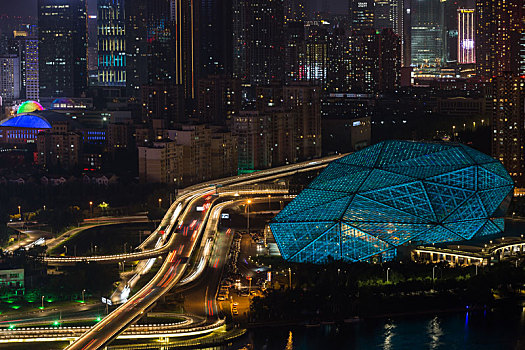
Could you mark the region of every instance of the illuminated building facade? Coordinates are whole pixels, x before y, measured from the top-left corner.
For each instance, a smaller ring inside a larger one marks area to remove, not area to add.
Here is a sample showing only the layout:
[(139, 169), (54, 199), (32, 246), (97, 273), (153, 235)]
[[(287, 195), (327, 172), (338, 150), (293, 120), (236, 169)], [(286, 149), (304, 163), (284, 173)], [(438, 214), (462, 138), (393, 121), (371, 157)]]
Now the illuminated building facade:
[(475, 36), (474, 9), (458, 9), (458, 44), (458, 64), (468, 64), (475, 63)]
[(502, 164), (489, 156), (461, 144), (401, 141), (384, 141), (334, 161), (304, 190), (273, 219), (269, 225), (284, 259), (296, 262), (323, 263), (332, 260), (343, 260), (349, 262), (372, 260), (389, 260), (396, 256), (397, 247), (407, 244), (427, 244), (460, 241), (502, 233), (504, 226), (504, 216), (512, 196), (514, 185), (512, 180)]
[[(196, 94), (200, 63), (199, 60), (200, 56), (199, 33), (199, 9), (198, 2), (193, 0), (170, 0), (171, 6), (171, 18), (174, 28), (173, 34), (174, 42), (175, 62), (174, 81), (175, 85), (184, 85), (184, 95), (187, 100), (192, 100), (196, 98)], [(215, 32), (216, 35), (220, 34)], [(211, 61), (216, 62), (212, 59)]]
[(476, 21), (476, 39), (475, 43), (476, 59), (476, 75), (485, 80), (489, 80), (494, 76), (498, 76), (505, 72), (518, 73), (519, 55), (519, 47), (520, 25), (522, 32), (524, 24), (520, 18), (520, 9), (523, 5), (523, 0), (495, 0), (491, 1), (477, 0), (475, 13)]
[(366, 30), (370, 29), (374, 27), (374, 0), (354, 0), (349, 2), (350, 5), (349, 12), (351, 24), (351, 28), (357, 31)]
[(87, 7), (86, 0), (38, 0), (39, 52), (39, 71), (40, 97), (55, 97), (70, 96), (79, 97), (87, 88), (88, 81), (87, 66), (87, 52), (88, 48), (87, 35)]
[(486, 94), (487, 101), (487, 105), (491, 107), (492, 141), (492, 153), (493, 157), (501, 161), (520, 187), (523, 185), (525, 170), (524, 150), (525, 138), (523, 126), (525, 121), (525, 117), (523, 111), (525, 107), (525, 78), (516, 76), (509, 72), (507, 72), (493, 78)]
[(444, 35), (445, 31), (444, 24), (444, 3), (440, 0), (419, 0), (412, 2), (411, 15), (411, 56), (412, 66), (423, 68), (433, 68), (443, 65), (445, 54), (444, 45)]
[(20, 98), (21, 83), (20, 64), (20, 58), (15, 55), (4, 55), (0, 57), (0, 95), (3, 101), (11, 101)]
[(98, 0), (97, 6), (98, 10), (97, 19), (98, 35), (98, 84), (101, 86), (114, 86), (125, 87), (126, 83), (126, 48), (124, 0)]

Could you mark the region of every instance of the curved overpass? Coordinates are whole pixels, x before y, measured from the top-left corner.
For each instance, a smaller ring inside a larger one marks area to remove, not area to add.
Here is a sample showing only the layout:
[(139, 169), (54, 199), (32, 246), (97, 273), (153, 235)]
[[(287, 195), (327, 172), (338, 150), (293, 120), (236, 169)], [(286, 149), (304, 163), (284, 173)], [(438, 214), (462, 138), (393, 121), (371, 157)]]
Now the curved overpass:
[[(214, 182), (213, 184), (205, 184), (183, 191), (182, 196), (189, 195), (190, 200), (177, 226), (178, 230), (173, 231), (176, 218), (171, 217), (170, 221), (172, 233), (168, 242), (161, 247), (169, 252), (159, 271), (150, 282), (126, 302), (119, 307), (65, 349), (71, 350), (79, 350), (98, 349), (106, 344), (126, 328), (129, 324), (138, 319), (164, 294), (178, 284), (186, 269), (188, 259), (192, 256), (199, 237), (202, 233), (209, 215), (211, 206), (216, 199), (210, 196), (218, 186), (237, 184), (247, 184), (292, 175), (297, 172), (308, 171), (324, 167), (330, 162), (341, 156), (334, 156), (315, 161), (306, 162), (231, 178)], [(192, 208), (203, 205), (204, 207), (207, 202), (209, 204), (206, 211), (198, 212)], [(178, 203), (173, 204), (167, 217), (174, 214), (170, 213)], [(142, 252), (143, 255), (151, 252)], [(114, 258), (106, 257), (105, 260)]]

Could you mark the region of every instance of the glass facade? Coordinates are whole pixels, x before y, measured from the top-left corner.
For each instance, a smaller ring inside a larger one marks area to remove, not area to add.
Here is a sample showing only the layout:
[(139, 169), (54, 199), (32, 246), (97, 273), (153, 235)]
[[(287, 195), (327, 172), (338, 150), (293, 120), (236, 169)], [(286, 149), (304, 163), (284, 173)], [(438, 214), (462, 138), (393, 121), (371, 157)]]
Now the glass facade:
[(467, 240), (478, 237), (496, 234), (503, 231), (503, 217), (508, 207), (514, 185), (513, 181), (501, 163), (487, 155), (461, 144), (401, 141), (385, 141), (334, 161), (299, 195), (278, 214), (269, 225), (284, 259), (292, 261), (322, 263), (332, 259), (353, 262), (378, 257), (384, 261), (395, 256), (397, 247), (406, 243), (426, 244)]

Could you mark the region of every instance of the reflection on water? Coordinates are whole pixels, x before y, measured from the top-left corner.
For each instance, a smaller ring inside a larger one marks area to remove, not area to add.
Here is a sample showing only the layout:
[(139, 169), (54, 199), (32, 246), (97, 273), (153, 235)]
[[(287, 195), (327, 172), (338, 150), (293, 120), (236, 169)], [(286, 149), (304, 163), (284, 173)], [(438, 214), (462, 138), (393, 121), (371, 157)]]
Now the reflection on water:
[(439, 349), (438, 348), (441, 343), (440, 344), (440, 339), (443, 335), (443, 331), (440, 325), (440, 320), (437, 316), (433, 318), (428, 322), (427, 331), (427, 333), (430, 339), (430, 344), (429, 348), (432, 349)]
[(384, 329), (384, 336), (383, 349), (386, 350), (391, 350), (392, 348), (392, 339), (395, 334), (394, 329), (395, 331), (396, 326), (391, 322), (393, 321), (389, 320), (389, 323), (385, 324)]
[(520, 305), (514, 305), (510, 308), (502, 309), (470, 310), (466, 312), (421, 316), (403, 317), (394, 317), (390, 319), (370, 319), (360, 322), (348, 324), (322, 325), (318, 327), (279, 327), (249, 330), (244, 338), (224, 348), (223, 350), (238, 350), (250, 342), (255, 350), (318, 350), (342, 349), (347, 350), (403, 350), (407, 349), (452, 350), (508, 350), (525, 349), (525, 309)]

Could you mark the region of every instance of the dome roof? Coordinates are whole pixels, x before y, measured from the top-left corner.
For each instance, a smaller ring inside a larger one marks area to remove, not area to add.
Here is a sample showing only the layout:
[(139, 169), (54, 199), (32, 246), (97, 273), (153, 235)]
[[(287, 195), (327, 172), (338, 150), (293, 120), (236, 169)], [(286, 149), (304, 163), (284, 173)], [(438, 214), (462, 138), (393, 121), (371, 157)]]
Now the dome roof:
[(8, 119), (0, 123), (1, 128), (2, 127), (29, 128), (44, 129), (48, 129), (52, 127), (50, 123), (46, 119), (41, 116), (36, 115), (32, 114), (22, 114)]
[(26, 101), (20, 105), (17, 111), (17, 114), (28, 113), (34, 112), (36, 111), (40, 111), (44, 110), (44, 109), (41, 104), (35, 101)]
[(397, 247), (408, 242), (426, 244), (467, 240), (501, 233), (505, 227), (503, 219), (513, 192), (514, 183), (506, 170), (498, 160), (462, 144), (400, 141), (385, 141), (351, 154), (332, 162), (320, 175), (272, 220), (270, 227), (285, 260), (318, 263), (333, 259), (353, 262), (379, 256), (383, 259), (390, 259), (395, 256)]

